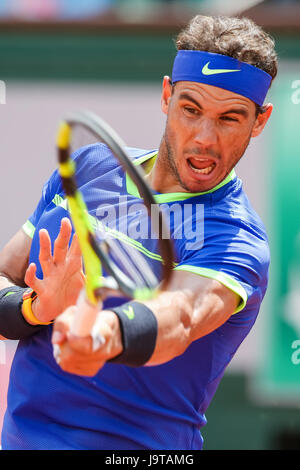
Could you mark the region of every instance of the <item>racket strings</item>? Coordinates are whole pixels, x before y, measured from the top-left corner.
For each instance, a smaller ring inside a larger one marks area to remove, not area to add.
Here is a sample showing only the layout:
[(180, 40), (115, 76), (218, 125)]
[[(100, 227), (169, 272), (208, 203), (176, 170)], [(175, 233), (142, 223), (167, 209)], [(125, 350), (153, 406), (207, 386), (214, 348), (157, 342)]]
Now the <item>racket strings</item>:
[[(111, 226), (106, 226), (99, 222), (97, 217), (97, 222), (93, 224), (96, 229), (96, 240), (100, 249), (105, 252), (110, 262), (114, 263), (116, 267), (120, 270), (119, 275), (124, 275), (132, 284), (141, 289), (145, 287), (151, 289), (155, 289), (160, 283), (160, 275), (155, 274), (147, 259), (147, 257), (136, 248), (136, 244), (131, 240), (127, 241), (128, 237), (126, 231), (128, 224), (128, 220), (122, 221), (124, 225), (120, 222), (119, 226), (121, 233), (111, 230)], [(70, 145), (70, 153), (73, 155), (80, 151), (85, 147), (89, 145), (105, 143), (100, 137), (95, 135), (91, 130), (86, 128), (80, 124), (73, 124), (72, 129), (72, 137)], [(119, 207), (123, 204), (128, 204), (120, 197)], [(116, 213), (121, 212), (117, 210), (118, 203), (116, 203)], [(143, 206), (146, 214), (147, 214), (146, 206)], [(90, 213), (92, 219), (93, 217)]]
[(74, 124), (72, 128), (72, 137), (71, 141), (70, 150), (71, 155), (84, 147), (88, 145), (89, 145), (104, 142), (100, 140), (100, 137), (96, 137), (90, 130), (78, 124), (78, 125)]
[(101, 242), (101, 247), (104, 242), (107, 248), (107, 254), (121, 270), (124, 273), (132, 280), (137, 287), (141, 288), (145, 287), (154, 288), (159, 284), (159, 279), (153, 272), (143, 254), (142, 254), (134, 247), (114, 238), (111, 233), (105, 233), (104, 237), (104, 241)]

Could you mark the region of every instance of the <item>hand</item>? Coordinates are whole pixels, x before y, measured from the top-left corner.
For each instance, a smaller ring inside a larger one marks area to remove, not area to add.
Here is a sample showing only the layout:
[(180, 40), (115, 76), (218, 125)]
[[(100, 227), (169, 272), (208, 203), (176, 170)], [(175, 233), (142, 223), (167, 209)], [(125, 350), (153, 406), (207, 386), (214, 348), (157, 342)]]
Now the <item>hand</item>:
[(47, 230), (43, 229), (39, 231), (40, 245), (39, 259), (43, 273), (43, 280), (36, 278), (36, 267), (35, 263), (31, 263), (27, 269), (25, 275), (25, 283), (35, 291), (38, 297), (32, 304), (32, 309), (36, 318), (43, 322), (48, 322), (54, 319), (68, 307), (75, 304), (84, 284), (84, 276), (82, 268), (82, 257), (78, 241), (75, 234), (69, 249), (69, 243), (72, 231), (71, 221), (67, 218), (63, 218), (61, 222), (60, 231), (54, 243), (53, 257), (51, 253), (51, 240)]
[(54, 349), (54, 355), (57, 362), (64, 371), (78, 375), (85, 376), (95, 376), (98, 372), (108, 360), (120, 354), (123, 350), (119, 321), (115, 313), (110, 311), (103, 311), (99, 312), (94, 326), (92, 334), (84, 337), (75, 336), (72, 332), (72, 326), (75, 317), (78, 313), (79, 306), (71, 306), (56, 319), (53, 327), (52, 342)]

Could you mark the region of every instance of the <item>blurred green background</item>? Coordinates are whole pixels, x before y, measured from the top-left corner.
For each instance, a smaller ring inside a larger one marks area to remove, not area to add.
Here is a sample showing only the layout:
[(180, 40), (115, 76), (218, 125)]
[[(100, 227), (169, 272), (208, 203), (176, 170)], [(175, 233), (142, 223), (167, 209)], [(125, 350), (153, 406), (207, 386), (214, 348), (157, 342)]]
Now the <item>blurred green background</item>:
[[(268, 99), (274, 103), (274, 111), (265, 133), (252, 145), (237, 169), (252, 202), (268, 229), (272, 258), (269, 289), (256, 324), (229, 367), (207, 412), (208, 425), (203, 429), (204, 449), (300, 449), (300, 186), (298, 181), (300, 170), (300, 2), (296, 0), (244, 1), (102, 0), (13, 0), (0, 2), (0, 78), (6, 85), (6, 105), (0, 104), (1, 138), (1, 162), (0, 191), (3, 226), (0, 235), (0, 249), (24, 222), (35, 206), (43, 183), (54, 166), (53, 142), (57, 121), (63, 113), (76, 106), (90, 108), (108, 118), (129, 144), (153, 148), (158, 146), (164, 123), (159, 110), (161, 80), (164, 74), (170, 74), (175, 51), (173, 40), (180, 28), (195, 14), (219, 14), (248, 16), (262, 26), (274, 37), (279, 58), (279, 74), (271, 89)], [(0, 426), (5, 405), (9, 368), (16, 344), (8, 341), (0, 353)], [(10, 190), (13, 181), (19, 192)]]

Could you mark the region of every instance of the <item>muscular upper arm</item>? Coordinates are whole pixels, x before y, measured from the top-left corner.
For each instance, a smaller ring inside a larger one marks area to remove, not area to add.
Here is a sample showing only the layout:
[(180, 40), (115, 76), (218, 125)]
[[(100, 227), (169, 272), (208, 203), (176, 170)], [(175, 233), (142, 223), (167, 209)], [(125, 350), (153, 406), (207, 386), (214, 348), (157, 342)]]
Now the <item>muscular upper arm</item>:
[(21, 228), (4, 247), (0, 253), (0, 290), (12, 284), (16, 284), (24, 287), (24, 277), (28, 264), (31, 245), (31, 239)]

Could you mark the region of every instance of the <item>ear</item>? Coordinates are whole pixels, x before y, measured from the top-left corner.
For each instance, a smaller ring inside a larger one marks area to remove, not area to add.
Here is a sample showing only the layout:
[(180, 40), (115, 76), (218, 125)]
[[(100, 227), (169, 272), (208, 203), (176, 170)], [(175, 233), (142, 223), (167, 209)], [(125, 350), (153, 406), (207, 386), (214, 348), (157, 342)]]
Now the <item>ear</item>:
[(269, 103), (263, 107), (263, 112), (258, 114), (253, 128), (252, 131), (251, 137), (255, 137), (259, 135), (261, 133), (270, 117), (273, 110), (273, 105)]
[(168, 111), (169, 103), (172, 93), (172, 83), (170, 77), (164, 75), (162, 88), (161, 103), (161, 108), (163, 112), (163, 113), (168, 114)]

